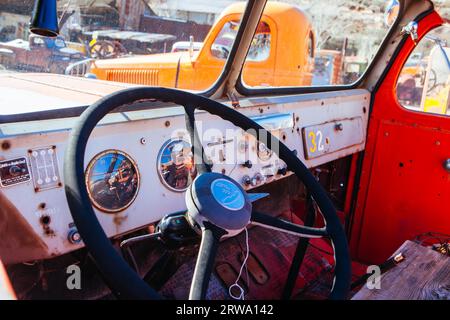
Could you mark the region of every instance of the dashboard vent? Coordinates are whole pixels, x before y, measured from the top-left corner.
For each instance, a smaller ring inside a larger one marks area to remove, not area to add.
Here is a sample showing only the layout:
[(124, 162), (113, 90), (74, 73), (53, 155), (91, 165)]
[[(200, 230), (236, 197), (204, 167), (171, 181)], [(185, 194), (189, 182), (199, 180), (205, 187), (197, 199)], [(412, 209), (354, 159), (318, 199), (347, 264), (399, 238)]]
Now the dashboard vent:
[(129, 70), (125, 69), (117, 69), (115, 70), (108, 70), (106, 73), (106, 79), (109, 81), (123, 82), (126, 83), (148, 85), (157, 86), (159, 82), (158, 79), (159, 70), (137, 70), (133, 69)]

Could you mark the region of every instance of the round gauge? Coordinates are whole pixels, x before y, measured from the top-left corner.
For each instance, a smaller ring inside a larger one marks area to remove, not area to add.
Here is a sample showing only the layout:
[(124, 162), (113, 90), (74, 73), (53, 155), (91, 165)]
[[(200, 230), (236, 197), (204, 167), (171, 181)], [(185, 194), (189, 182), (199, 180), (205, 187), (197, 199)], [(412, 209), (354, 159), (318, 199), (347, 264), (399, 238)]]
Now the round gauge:
[(85, 179), (90, 199), (93, 205), (98, 209), (107, 213), (115, 213), (126, 209), (135, 199), (137, 195), (139, 187), (139, 173), (136, 165), (130, 156), (123, 152), (116, 150), (106, 150), (95, 156), (90, 162), (86, 170)]
[(181, 192), (186, 190), (195, 178), (197, 174), (196, 168), (194, 164), (194, 159), (191, 144), (182, 139), (168, 140), (162, 147), (159, 153), (157, 164), (158, 173), (161, 180), (166, 187), (173, 191)]
[(257, 154), (259, 158), (263, 161), (266, 161), (270, 159), (272, 155), (273, 152), (269, 149), (267, 147), (264, 143), (258, 141), (257, 144)]

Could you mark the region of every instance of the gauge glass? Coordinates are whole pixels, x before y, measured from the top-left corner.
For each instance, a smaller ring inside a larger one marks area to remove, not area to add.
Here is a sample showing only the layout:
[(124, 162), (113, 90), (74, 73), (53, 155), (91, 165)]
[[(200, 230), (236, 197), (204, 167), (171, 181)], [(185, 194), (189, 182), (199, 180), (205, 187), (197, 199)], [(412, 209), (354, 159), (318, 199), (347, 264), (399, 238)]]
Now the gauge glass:
[(101, 211), (109, 213), (115, 213), (126, 209), (135, 199), (137, 195), (139, 187), (139, 173), (137, 167), (131, 157), (125, 153), (117, 150), (107, 150), (95, 156), (90, 162), (86, 171), (85, 179), (90, 199), (94, 206)]
[(262, 161), (266, 161), (270, 159), (273, 153), (270, 149), (269, 150), (265, 144), (261, 142), (257, 142), (257, 152), (258, 156)]
[(170, 140), (165, 143), (161, 149), (158, 157), (157, 168), (159, 176), (163, 184), (170, 190), (180, 192), (185, 191), (193, 181), (197, 174), (196, 168), (194, 164), (194, 160), (191, 143), (178, 138), (177, 140)]

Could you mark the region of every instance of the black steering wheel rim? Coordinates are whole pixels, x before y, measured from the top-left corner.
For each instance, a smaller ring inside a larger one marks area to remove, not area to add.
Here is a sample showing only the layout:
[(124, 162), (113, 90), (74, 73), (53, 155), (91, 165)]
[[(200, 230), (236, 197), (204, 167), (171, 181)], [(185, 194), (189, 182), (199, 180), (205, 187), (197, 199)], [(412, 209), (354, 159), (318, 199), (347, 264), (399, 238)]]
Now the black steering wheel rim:
[(100, 120), (107, 114), (118, 107), (139, 101), (152, 99), (165, 102), (169, 102), (184, 106), (190, 106), (200, 110), (204, 110), (234, 124), (244, 130), (253, 129), (256, 139), (260, 140), (259, 136), (262, 131), (267, 138), (266, 147), (272, 150), (271, 141), (279, 142), (279, 150), (274, 150), (278, 155), (305, 185), (316, 202), (326, 222), (326, 230), (333, 246), (335, 262), (333, 287), (329, 296), (330, 299), (346, 299), (349, 291), (351, 275), (351, 262), (346, 237), (334, 207), (326, 192), (294, 152), (258, 124), (241, 113), (218, 102), (199, 95), (175, 89), (156, 87), (137, 87), (119, 91), (104, 97), (85, 110), (72, 130), (70, 134), (65, 156), (64, 167), (65, 191), (69, 207), (76, 226), (85, 244), (106, 282), (119, 298), (132, 299), (160, 299), (159, 294), (144, 282), (132, 268), (124, 260), (113, 247), (98, 220), (90, 201), (85, 183), (84, 172), (84, 160), (86, 146), (90, 135)]

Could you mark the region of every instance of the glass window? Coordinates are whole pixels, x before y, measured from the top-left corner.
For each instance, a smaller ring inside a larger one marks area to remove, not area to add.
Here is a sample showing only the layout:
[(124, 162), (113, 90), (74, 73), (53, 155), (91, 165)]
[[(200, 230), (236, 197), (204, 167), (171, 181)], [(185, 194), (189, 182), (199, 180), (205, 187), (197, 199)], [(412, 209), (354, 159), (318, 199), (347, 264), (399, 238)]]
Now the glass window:
[(283, 0), (267, 2), (261, 21), (265, 21), (267, 25), (268, 36), (270, 40), (273, 59), (267, 59), (266, 63), (257, 65), (253, 64), (250, 50), (243, 72), (243, 83), (248, 87), (320, 86), (326, 86), (352, 84), (360, 78), (373, 58), (397, 15), (399, 3), (395, 0), (357, 1), (331, 0)]
[[(215, 83), (221, 74), (236, 36), (247, 1), (201, 0), (184, 1), (178, 0), (57, 0), (57, 6), (60, 34), (58, 38), (44, 38), (29, 34), (27, 25), (30, 20), (34, 1), (26, 0), (4, 1), (0, 8), (0, 70), (27, 72), (49, 72), (66, 73), (73, 76), (87, 76), (110, 81), (198, 90), (205, 90)], [(256, 37), (252, 60), (264, 59), (267, 49), (263, 45), (270, 45), (270, 35), (267, 40), (262, 31)], [(38, 60), (33, 52), (36, 48), (40, 50)]]
[(450, 115), (450, 25), (444, 25), (429, 32), (417, 45), (405, 64), (399, 77), (396, 88), (398, 101), (407, 109), (424, 112)]
[(231, 50), (234, 41), (236, 37), (239, 26), (239, 21), (231, 20), (233, 21), (226, 21), (224, 25), (219, 33), (215, 39), (211, 47), (211, 52), (214, 57), (221, 59), (227, 59)]
[[(248, 53), (247, 60), (252, 61), (262, 61), (267, 60), (270, 54), (270, 47), (271, 37), (270, 28), (268, 24), (264, 22), (260, 22)], [(230, 52), (236, 36), (239, 25), (239, 21), (234, 20), (232, 21), (227, 21), (216, 38), (211, 47), (211, 51), (213, 56), (220, 59), (226, 59)]]
[(270, 28), (268, 24), (264, 22), (260, 22), (258, 28), (254, 37), (247, 56), (247, 61), (264, 61), (268, 59), (270, 54), (271, 42), (271, 35)]

